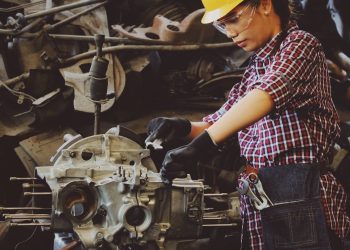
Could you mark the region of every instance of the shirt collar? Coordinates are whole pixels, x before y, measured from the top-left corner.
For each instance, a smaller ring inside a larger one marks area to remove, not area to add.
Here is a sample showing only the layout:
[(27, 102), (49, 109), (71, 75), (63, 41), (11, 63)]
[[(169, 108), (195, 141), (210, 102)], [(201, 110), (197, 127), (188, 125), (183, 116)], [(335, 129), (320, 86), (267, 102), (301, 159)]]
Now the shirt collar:
[[(255, 55), (253, 55), (253, 59), (265, 60), (266, 58), (270, 56), (276, 46), (280, 46), (280, 40), (283, 35), (283, 31), (281, 31), (270, 40), (265, 46), (261, 48), (256, 51)], [(291, 32), (297, 30), (298, 28), (297, 24), (295, 22), (291, 22), (288, 24), (287, 31), (287, 35)]]

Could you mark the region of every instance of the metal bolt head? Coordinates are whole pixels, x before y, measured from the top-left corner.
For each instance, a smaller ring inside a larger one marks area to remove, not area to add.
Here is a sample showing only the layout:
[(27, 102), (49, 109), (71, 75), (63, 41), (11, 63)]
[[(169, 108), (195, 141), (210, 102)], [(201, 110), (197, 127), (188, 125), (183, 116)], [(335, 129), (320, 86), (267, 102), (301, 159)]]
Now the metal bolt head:
[(103, 239), (104, 236), (103, 233), (99, 232), (96, 234), (96, 239)]

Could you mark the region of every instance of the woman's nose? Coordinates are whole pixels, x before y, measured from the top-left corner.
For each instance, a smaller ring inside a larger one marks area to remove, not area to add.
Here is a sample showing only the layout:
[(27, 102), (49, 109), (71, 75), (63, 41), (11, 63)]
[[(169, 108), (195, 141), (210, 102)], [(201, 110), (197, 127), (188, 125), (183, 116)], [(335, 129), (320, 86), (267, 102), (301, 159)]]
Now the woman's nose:
[(234, 38), (238, 36), (238, 32), (236, 30), (232, 25), (228, 24), (225, 26), (226, 32), (227, 37), (232, 38)]

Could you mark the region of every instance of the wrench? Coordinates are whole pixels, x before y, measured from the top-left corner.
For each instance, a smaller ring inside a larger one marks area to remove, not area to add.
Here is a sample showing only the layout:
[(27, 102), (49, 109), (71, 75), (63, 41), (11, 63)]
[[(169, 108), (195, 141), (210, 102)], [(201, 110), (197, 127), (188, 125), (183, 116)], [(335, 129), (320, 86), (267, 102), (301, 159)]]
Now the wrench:
[(256, 190), (258, 195), (261, 200), (266, 200), (267, 202), (267, 206), (260, 209), (262, 209), (271, 206), (273, 206), (273, 203), (267, 195), (264, 190), (261, 182), (256, 173), (250, 173), (247, 178), (250, 183), (255, 186)]
[(237, 191), (242, 195), (246, 195), (250, 198), (253, 203), (254, 207), (258, 210), (261, 210), (265, 208), (270, 206), (268, 203), (268, 198), (267, 200), (264, 196), (260, 196), (260, 198), (254, 193), (250, 186), (250, 183), (245, 179), (241, 179), (239, 180), (242, 184), (242, 188), (238, 187), (237, 186)]
[(152, 142), (147, 141), (148, 138), (146, 138), (145, 142), (147, 150), (148, 149), (153, 148), (155, 150), (159, 150), (163, 149), (162, 142), (163, 144), (163, 139), (156, 139)]
[(259, 178), (257, 178), (257, 183), (256, 181), (255, 186), (259, 195), (260, 195), (260, 197), (264, 198), (268, 201), (269, 205), (267, 206), (271, 206), (275, 205), (273, 203), (267, 195), (264, 190), (261, 182)]

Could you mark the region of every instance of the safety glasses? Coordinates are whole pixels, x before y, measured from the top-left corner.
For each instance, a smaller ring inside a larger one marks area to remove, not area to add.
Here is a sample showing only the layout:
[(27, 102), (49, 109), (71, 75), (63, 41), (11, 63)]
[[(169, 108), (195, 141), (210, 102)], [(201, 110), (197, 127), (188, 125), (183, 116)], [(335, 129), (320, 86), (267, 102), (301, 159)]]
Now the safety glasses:
[[(229, 28), (228, 26), (234, 25), (236, 29), (236, 32), (239, 33), (247, 29), (252, 21), (256, 10), (256, 6), (252, 7), (248, 4), (246, 7), (242, 9), (237, 13), (229, 14), (225, 17), (217, 21), (213, 21), (213, 26), (219, 31), (224, 34), (227, 35), (227, 29)], [(248, 11), (251, 7), (251, 10), (250, 15), (246, 15), (247, 9)]]

